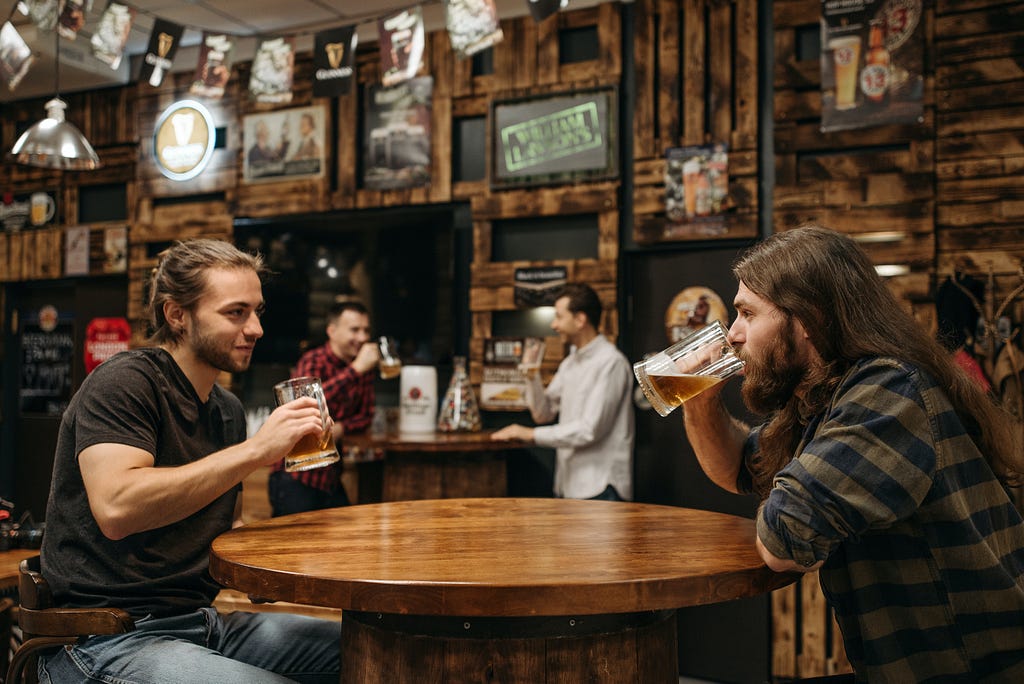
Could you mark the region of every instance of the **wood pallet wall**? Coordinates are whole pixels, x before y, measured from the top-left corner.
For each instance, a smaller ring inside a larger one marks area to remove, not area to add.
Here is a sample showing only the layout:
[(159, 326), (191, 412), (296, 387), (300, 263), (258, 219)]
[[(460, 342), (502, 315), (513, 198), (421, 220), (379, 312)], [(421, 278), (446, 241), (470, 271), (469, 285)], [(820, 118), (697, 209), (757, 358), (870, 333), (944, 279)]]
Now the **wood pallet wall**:
[(935, 113), (933, 41), (934, 11), (926, 0), (921, 25), (925, 35), (924, 121), (920, 123), (895, 124), (825, 133), (821, 132), (821, 71), (818, 53), (802, 54), (798, 48), (801, 32), (820, 30), (821, 0), (775, 0), (774, 5), (774, 109), (775, 187), (773, 197), (773, 229), (779, 232), (810, 221), (860, 238), (874, 263), (909, 267), (909, 274), (889, 278), (890, 285), (911, 312), (927, 327), (934, 326), (934, 308), (929, 297), (935, 253)]
[[(758, 37), (756, 0), (640, 0), (635, 3), (636, 106), (634, 112), (634, 240), (639, 243), (758, 236)], [(732, 206), (726, 213), (724, 226), (710, 233), (691, 224), (675, 224), (665, 219), (665, 152), (670, 147), (728, 143), (729, 200)]]

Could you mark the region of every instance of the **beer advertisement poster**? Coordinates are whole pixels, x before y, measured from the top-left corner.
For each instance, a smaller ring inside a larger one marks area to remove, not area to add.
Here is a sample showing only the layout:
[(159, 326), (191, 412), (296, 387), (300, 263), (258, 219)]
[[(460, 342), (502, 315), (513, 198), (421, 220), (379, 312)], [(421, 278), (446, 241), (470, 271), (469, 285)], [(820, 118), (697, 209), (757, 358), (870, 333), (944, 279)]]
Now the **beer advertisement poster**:
[(420, 68), (425, 42), (421, 7), (417, 6), (381, 18), (378, 22), (381, 64), (381, 81), (384, 86), (389, 87), (413, 78)]
[(499, 43), (503, 38), (503, 33), (499, 25), (494, 0), (447, 0), (445, 4), (446, 27), (453, 51), (462, 59), (469, 57), (478, 52)]
[(150, 86), (156, 87), (160, 86), (165, 75), (170, 71), (184, 28), (183, 26), (161, 19), (157, 18), (151, 33), (146, 53), (143, 58), (138, 80), (148, 82)]
[(726, 143), (670, 148), (666, 153), (665, 192), (666, 227), (667, 237), (693, 236), (716, 237), (724, 235), (727, 231), (725, 212), (730, 206), (728, 183), (728, 152)]
[(256, 102), (281, 104), (291, 102), (293, 96), (292, 89), (294, 74), (294, 37), (279, 37), (262, 41), (252, 62), (249, 89), (250, 95)]
[(536, 340), (543, 342), (542, 338), (513, 337), (497, 337), (484, 339), (484, 353), (482, 379), (480, 387), (481, 398), (480, 405), (483, 409), (492, 410), (527, 409), (526, 396), (526, 376), (520, 368), (527, 342), (531, 342), (531, 348), (537, 348)]
[(0, 76), (10, 91), (14, 91), (34, 61), (34, 56), (32, 51), (14, 26), (8, 20), (0, 29)]
[(90, 39), (93, 56), (116, 70), (120, 64), (136, 13), (135, 8), (116, 2), (110, 2), (102, 14), (98, 26)]
[(429, 186), (431, 171), (431, 148), (430, 139), (433, 78), (419, 77), (389, 88), (372, 85), (368, 87), (366, 96), (364, 185), (365, 189), (382, 190)]
[(326, 108), (321, 105), (246, 115), (243, 119), (243, 141), (244, 147), (243, 180), (247, 183), (256, 183), (319, 177), (323, 174), (326, 164), (325, 152)]
[(923, 121), (923, 105), (924, 27), (922, 21), (922, 0), (822, 0), (821, 31), (822, 132)]
[(357, 43), (356, 26), (350, 25), (320, 32), (315, 35), (313, 96), (318, 97), (335, 97), (351, 91), (353, 80), (354, 59)]
[(222, 99), (230, 74), (229, 57), (233, 44), (227, 34), (220, 34), (203, 32), (197, 64), (190, 89), (190, 93), (212, 99)]

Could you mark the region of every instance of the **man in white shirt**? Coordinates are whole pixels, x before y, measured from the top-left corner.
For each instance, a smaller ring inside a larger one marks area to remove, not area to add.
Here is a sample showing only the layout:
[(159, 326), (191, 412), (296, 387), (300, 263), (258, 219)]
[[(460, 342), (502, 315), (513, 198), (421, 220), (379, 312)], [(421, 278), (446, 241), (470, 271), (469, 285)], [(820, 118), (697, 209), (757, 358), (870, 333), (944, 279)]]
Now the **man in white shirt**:
[[(555, 303), (555, 316), (551, 326), (573, 349), (561, 364), (546, 390), (537, 375), (528, 380), (526, 397), (534, 421), (543, 425), (534, 428), (514, 423), (494, 433), (493, 439), (526, 441), (558, 450), (553, 491), (557, 497), (585, 499), (632, 500), (632, 459), (634, 436), (634, 416), (631, 404), (632, 373), (631, 365), (624, 355), (598, 331), (602, 310), (601, 302), (593, 289), (584, 284), (567, 284)], [(544, 426), (557, 418), (558, 423)]]

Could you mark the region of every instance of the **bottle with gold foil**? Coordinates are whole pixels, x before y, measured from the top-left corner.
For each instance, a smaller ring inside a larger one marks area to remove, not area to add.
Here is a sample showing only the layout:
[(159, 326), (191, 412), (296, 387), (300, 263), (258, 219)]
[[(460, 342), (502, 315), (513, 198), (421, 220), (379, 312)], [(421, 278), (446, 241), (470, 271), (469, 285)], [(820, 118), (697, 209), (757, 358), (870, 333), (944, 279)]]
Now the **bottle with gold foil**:
[(865, 57), (865, 63), (861, 73), (860, 82), (861, 89), (870, 104), (880, 105), (888, 102), (891, 79), (891, 55), (885, 45), (886, 31), (886, 26), (883, 20), (875, 20), (870, 23), (869, 42), (869, 47)]

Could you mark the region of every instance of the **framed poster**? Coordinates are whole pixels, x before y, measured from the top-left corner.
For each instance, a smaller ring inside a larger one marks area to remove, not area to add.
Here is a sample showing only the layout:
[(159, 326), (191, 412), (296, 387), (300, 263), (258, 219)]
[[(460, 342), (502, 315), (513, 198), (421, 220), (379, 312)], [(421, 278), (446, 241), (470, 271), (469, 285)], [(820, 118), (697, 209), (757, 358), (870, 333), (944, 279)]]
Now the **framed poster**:
[(366, 98), (364, 188), (374, 190), (383, 190), (429, 186), (431, 171), (431, 141), (432, 77), (418, 77), (398, 84), (390, 88), (369, 85)]
[(493, 102), (491, 114), (493, 147), (491, 182), (492, 187), (508, 187), (549, 184), (581, 180), (599, 180), (613, 178), (618, 175), (616, 134), (617, 126), (617, 90), (612, 87), (522, 99)]
[(326, 111), (322, 105), (246, 115), (243, 119), (243, 139), (244, 149), (243, 180), (247, 183), (253, 183), (321, 177), (326, 165), (325, 143)]
[(824, 132), (923, 121), (924, 61), (925, 28), (923, 21), (923, 0), (822, 0), (821, 29), (822, 120), (820, 129)]

